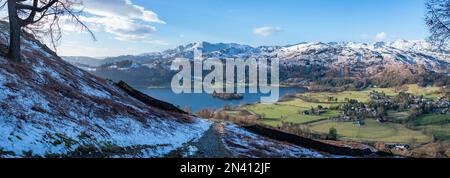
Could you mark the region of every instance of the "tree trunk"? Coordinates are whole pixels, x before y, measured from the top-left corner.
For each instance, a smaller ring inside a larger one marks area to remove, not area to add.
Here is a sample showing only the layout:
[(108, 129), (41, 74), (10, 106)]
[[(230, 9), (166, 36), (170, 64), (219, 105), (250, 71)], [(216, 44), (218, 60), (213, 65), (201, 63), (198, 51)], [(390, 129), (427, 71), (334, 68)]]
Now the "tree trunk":
[(20, 42), (21, 36), (21, 27), (16, 7), (16, 1), (18, 0), (8, 0), (8, 11), (9, 15), (10, 31), (10, 40), (8, 56), (11, 59), (17, 62), (21, 62), (21, 40)]

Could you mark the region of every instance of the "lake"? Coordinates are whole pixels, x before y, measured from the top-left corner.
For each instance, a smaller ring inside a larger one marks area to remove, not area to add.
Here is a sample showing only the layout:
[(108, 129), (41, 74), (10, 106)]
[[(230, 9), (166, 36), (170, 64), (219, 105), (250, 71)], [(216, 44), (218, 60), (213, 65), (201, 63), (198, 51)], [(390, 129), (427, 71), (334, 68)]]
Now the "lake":
[[(261, 96), (269, 96), (266, 94), (259, 93), (255, 94), (247, 93), (243, 94), (244, 98), (240, 100), (224, 100), (217, 98), (215, 98), (210, 95), (205, 93), (199, 94), (174, 94), (170, 88), (138, 88), (137, 89), (142, 92), (148, 95), (157, 99), (171, 103), (181, 108), (185, 108), (188, 107), (192, 109), (192, 111), (196, 112), (206, 108), (214, 109), (218, 109), (228, 105), (229, 106), (238, 106), (244, 104), (251, 104), (256, 103), (260, 101)], [(280, 97), (287, 95), (285, 94), (300, 93), (306, 90), (302, 88), (292, 87), (287, 88), (280, 88)]]

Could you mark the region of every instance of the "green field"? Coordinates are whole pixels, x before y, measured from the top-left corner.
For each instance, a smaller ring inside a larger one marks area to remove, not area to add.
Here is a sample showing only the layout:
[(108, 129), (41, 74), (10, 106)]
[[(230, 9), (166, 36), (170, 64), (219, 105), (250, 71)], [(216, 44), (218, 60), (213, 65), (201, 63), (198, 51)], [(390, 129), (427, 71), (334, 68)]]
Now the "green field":
[[(393, 96), (398, 95), (399, 91), (394, 88), (372, 88), (367, 90), (359, 91), (354, 91), (332, 92), (314, 92), (301, 94), (301, 95), (312, 99), (317, 100), (317, 102), (329, 102), (328, 98), (331, 97), (337, 98), (339, 103), (346, 102), (346, 99), (352, 99), (357, 100), (361, 102), (368, 102), (370, 98), (369, 96), (372, 91), (376, 91), (382, 93), (384, 93), (389, 96)], [(416, 95), (422, 95), (427, 98), (435, 99), (444, 95), (440, 91), (440, 87), (421, 87), (417, 85), (413, 84), (414, 85), (405, 85), (406, 93), (410, 93)]]
[(418, 125), (436, 125), (436, 124), (440, 125), (450, 123), (450, 117), (449, 115), (435, 114), (427, 114), (417, 117), (417, 119), (415, 120), (415, 124)]
[[(422, 95), (426, 98), (436, 99), (437, 98), (445, 95), (440, 92), (442, 88), (438, 87), (422, 87), (416, 84), (412, 84), (410, 85), (405, 85), (407, 90), (405, 91), (404, 92), (420, 96), (421, 95)], [(401, 91), (396, 91), (396, 89), (394, 88), (373, 88), (375, 89), (371, 89), (368, 91), (374, 90), (378, 92), (383, 92), (387, 95), (389, 96), (393, 96), (398, 95), (398, 93)]]
[(279, 105), (286, 105), (298, 107), (306, 110), (309, 109), (313, 108), (317, 108), (319, 105), (323, 107), (328, 108), (332, 106), (337, 106), (340, 104), (336, 103), (320, 103), (308, 102), (304, 101), (301, 99), (294, 99), (294, 100), (283, 102), (276, 103)]
[(431, 137), (428, 136), (418, 131), (411, 130), (399, 124), (387, 123), (380, 123), (376, 121), (372, 120), (366, 120), (364, 126), (357, 126), (352, 123), (354, 122), (339, 122), (327, 121), (316, 123), (311, 125), (310, 129), (315, 132), (323, 134), (328, 134), (329, 129), (333, 127), (337, 129), (339, 137), (344, 139), (357, 141), (368, 142), (376, 142), (380, 141), (384, 142), (401, 143), (407, 143), (411, 142), (414, 138), (417, 143), (426, 143), (432, 141)]
[(426, 114), (418, 117), (415, 121), (415, 125), (416, 125), (415, 129), (419, 130), (423, 130), (426, 133), (430, 133), (438, 140), (448, 142), (450, 143), (450, 116), (446, 115), (438, 114)]
[[(261, 123), (273, 126), (277, 126), (284, 122), (289, 122), (297, 124), (306, 123), (318, 120), (322, 120), (327, 118), (336, 117), (340, 114), (338, 111), (330, 110), (326, 110), (326, 112), (319, 116), (300, 114), (304, 111), (321, 106), (327, 108), (341, 104), (345, 102), (349, 99), (354, 99), (363, 102), (368, 102), (370, 99), (370, 93), (375, 90), (376, 91), (386, 93), (384, 94), (392, 96), (398, 94), (395, 88), (373, 88), (368, 90), (360, 91), (326, 92), (310, 92), (297, 95), (308, 101), (301, 99), (294, 99), (290, 101), (283, 102), (279, 102), (275, 104), (257, 104), (243, 107), (253, 113), (263, 116)], [(402, 89), (409, 93), (413, 93), (417, 95), (423, 95), (427, 97), (438, 97), (440, 89), (439, 87), (430, 87), (424, 88), (417, 85), (407, 85)], [(410, 112), (404, 112), (388, 111), (388, 116), (399, 121), (407, 120)], [(337, 101), (329, 101), (329, 97), (337, 98)]]
[(442, 125), (434, 125), (420, 126), (416, 128), (421, 130), (425, 131), (424, 132), (433, 134), (434, 137), (438, 140), (450, 143), (450, 124), (446, 124)]
[(317, 100), (317, 102), (323, 102), (327, 103), (331, 102), (327, 99), (330, 97), (333, 97), (338, 99), (337, 103), (342, 103), (346, 102), (346, 99), (352, 99), (357, 100), (361, 102), (365, 102), (369, 101), (370, 97), (369, 98), (370, 91), (345, 91), (343, 92), (339, 92), (335, 93), (329, 92), (313, 92), (301, 94), (301, 95), (314, 100)]
[(329, 110), (319, 116), (313, 115), (306, 115), (300, 114), (304, 111), (311, 109), (311, 107), (317, 108), (320, 104), (324, 107), (328, 107), (329, 105), (305, 102), (299, 99), (287, 102), (282, 102), (274, 104), (259, 104), (248, 106), (247, 105), (246, 109), (256, 114), (263, 116), (263, 119), (259, 120), (261, 123), (272, 126), (279, 126), (282, 122), (286, 122), (298, 124), (305, 123), (328, 118), (335, 117), (339, 116), (341, 114), (337, 111)]
[(396, 121), (404, 121), (408, 120), (409, 116), (410, 116), (410, 112), (408, 111), (399, 112), (397, 111), (390, 110), (388, 111), (387, 112), (387, 116), (392, 119)]

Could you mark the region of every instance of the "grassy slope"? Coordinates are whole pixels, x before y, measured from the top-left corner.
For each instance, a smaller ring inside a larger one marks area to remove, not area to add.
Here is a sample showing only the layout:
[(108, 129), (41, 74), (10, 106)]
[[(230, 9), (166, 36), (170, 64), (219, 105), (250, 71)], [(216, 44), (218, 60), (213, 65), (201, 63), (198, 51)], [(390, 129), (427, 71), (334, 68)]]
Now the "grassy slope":
[[(327, 98), (331, 96), (338, 99), (338, 102), (346, 102), (345, 98), (349, 99), (353, 99), (357, 100), (361, 102), (368, 102), (370, 98), (369, 97), (370, 92), (375, 91), (384, 93), (389, 96), (395, 96), (400, 92), (396, 92), (395, 88), (373, 88), (368, 90), (360, 91), (347, 91), (335, 93), (327, 92), (308, 93), (302, 94), (303, 96), (318, 100), (320, 102), (329, 102)], [(427, 98), (435, 99), (443, 95), (439, 93), (440, 87), (428, 87), (424, 88), (417, 85), (407, 85), (407, 92), (416, 95), (422, 95)]]
[(409, 117), (411, 113), (408, 111), (399, 112), (394, 110), (390, 110), (386, 112), (388, 117), (393, 119), (397, 121), (404, 121), (408, 120)]
[(370, 91), (346, 91), (342, 92), (335, 93), (329, 92), (315, 92), (300, 94), (302, 95), (309, 98), (316, 100), (319, 102), (329, 102), (328, 99), (328, 97), (334, 97), (338, 99), (338, 101), (336, 102), (342, 103), (346, 102), (346, 99), (353, 99), (357, 100), (361, 102), (366, 102), (370, 99), (369, 98)]
[(299, 124), (333, 117), (339, 116), (339, 111), (328, 110), (324, 113), (319, 116), (311, 115), (306, 115), (300, 114), (304, 111), (311, 109), (311, 107), (317, 108), (320, 105), (326, 107), (330, 106), (326, 104), (310, 103), (299, 99), (295, 99), (297, 100), (286, 102), (282, 102), (275, 104), (260, 104), (248, 106), (245, 108), (254, 113), (264, 116), (264, 119), (260, 120), (261, 123), (273, 126), (277, 126), (283, 122), (287, 122)]
[(450, 124), (446, 124), (442, 125), (434, 125), (420, 126), (416, 128), (424, 130), (424, 132), (428, 132), (432, 133), (434, 137), (438, 140), (443, 141), (450, 144)]
[(435, 136), (436, 139), (444, 141), (450, 142), (450, 118), (448, 115), (434, 114), (428, 114), (420, 116), (419, 116), (415, 122), (416, 126), (415, 128), (419, 130), (423, 130), (424, 132), (431, 133)]
[(416, 121), (415, 122), (416, 125), (421, 125), (442, 124), (450, 123), (450, 118), (448, 115), (436, 114), (427, 114), (417, 117)]
[(378, 141), (400, 143), (406, 143), (410, 142), (414, 137), (418, 143), (424, 143), (432, 141), (430, 137), (418, 131), (414, 131), (407, 128), (399, 124), (385, 123), (380, 123), (376, 121), (372, 120), (366, 120), (365, 125), (361, 126), (357, 126), (350, 122), (337, 122), (327, 121), (315, 124), (310, 127), (312, 131), (324, 134), (328, 133), (329, 129), (333, 127), (337, 129), (339, 136), (345, 139), (368, 142), (374, 142)]

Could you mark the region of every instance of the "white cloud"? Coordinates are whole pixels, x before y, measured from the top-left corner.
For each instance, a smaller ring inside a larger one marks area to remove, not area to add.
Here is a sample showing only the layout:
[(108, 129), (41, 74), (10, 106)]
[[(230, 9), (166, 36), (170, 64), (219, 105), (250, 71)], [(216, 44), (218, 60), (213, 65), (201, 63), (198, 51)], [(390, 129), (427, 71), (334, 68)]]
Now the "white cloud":
[(164, 44), (155, 44), (159, 41), (149, 42), (151, 41), (144, 41), (143, 43), (155, 45), (156, 46), (150, 46), (140, 47), (140, 45), (132, 44), (134, 45), (126, 45), (124, 44), (116, 46), (100, 47), (95, 43), (88, 43), (90, 44), (75, 42), (68, 42), (62, 43), (58, 48), (58, 55), (63, 56), (87, 56), (92, 57), (103, 58), (109, 56), (132, 55), (137, 55), (151, 51), (159, 51), (164, 48), (159, 46)]
[(387, 39), (388, 36), (387, 33), (383, 32), (381, 32), (379, 33), (374, 36), (374, 40), (377, 41), (385, 41), (383, 40)]
[(143, 21), (156, 23), (165, 24), (165, 22), (159, 19), (157, 14), (149, 10), (145, 10), (145, 8), (134, 4), (129, 0), (84, 0), (83, 3), (84, 7), (84, 11), (95, 15), (107, 17), (119, 17), (137, 19), (143, 20)]
[[(86, 24), (87, 24), (92, 31), (101, 32), (106, 32), (114, 35), (116, 40), (126, 41), (130, 41), (143, 40), (147, 38), (152, 34), (156, 32), (156, 27), (148, 25), (144, 23), (140, 23), (133, 21), (135, 20), (119, 17), (106, 17), (94, 16), (90, 17), (82, 16), (78, 18)], [(63, 29), (64, 27), (64, 32), (73, 33), (80, 33), (79, 28), (70, 22), (70, 18), (66, 17), (64, 21)]]
[(283, 30), (279, 27), (266, 26), (264, 27), (255, 28), (253, 31), (254, 34), (262, 36), (269, 36), (275, 33), (281, 32)]
[[(85, 14), (79, 18), (80, 20), (87, 24), (91, 30), (99, 32), (106, 32), (114, 35), (114, 38), (121, 41), (140, 41), (142, 42), (149, 41), (149, 36), (155, 33), (157, 30), (155, 26), (150, 25), (150, 23), (166, 24), (165, 22), (158, 18), (158, 15), (152, 11), (147, 10), (143, 7), (134, 4), (129, 0), (83, 0), (83, 7), (81, 7)], [(64, 26), (62, 27), (68, 32), (76, 32), (76, 30), (68, 17)]]
[(145, 41), (141, 41), (144, 43), (153, 45), (162, 46), (167, 46), (171, 44), (167, 42), (162, 40), (147, 40)]
[(99, 57), (114, 56), (122, 54), (126, 54), (124, 50), (117, 50), (119, 49), (112, 50), (108, 48), (104, 47), (98, 47), (94, 45), (90, 46), (88, 46), (85, 44), (81, 44), (63, 43), (62, 45), (58, 47), (58, 54), (62, 56), (76, 56), (83, 55), (81, 56)]

